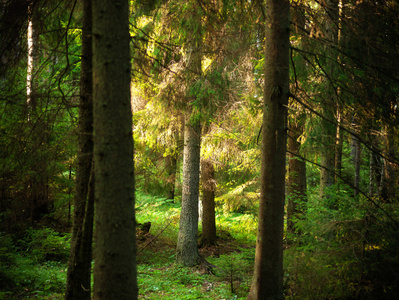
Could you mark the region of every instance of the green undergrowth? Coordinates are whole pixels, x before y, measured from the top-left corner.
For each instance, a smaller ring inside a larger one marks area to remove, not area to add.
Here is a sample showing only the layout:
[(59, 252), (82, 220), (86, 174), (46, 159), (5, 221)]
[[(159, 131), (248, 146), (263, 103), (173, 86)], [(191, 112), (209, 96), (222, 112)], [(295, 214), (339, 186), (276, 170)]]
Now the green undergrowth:
[(66, 265), (69, 252), (69, 237), (61, 235), (48, 228), (42, 228), (40, 229), (31, 229), (27, 230), (24, 236), (17, 239), (9, 235), (3, 234), (0, 237), (0, 299), (61, 299), (65, 288), (66, 274)]
[(252, 216), (236, 213), (223, 213), (217, 209), (216, 214), (218, 237), (218, 245), (200, 249), (201, 255), (210, 263), (215, 266), (211, 271), (202, 267), (186, 268), (175, 265), (175, 251), (179, 225), (180, 205), (179, 200), (173, 201), (161, 198), (156, 198), (138, 193), (136, 201), (136, 218), (139, 223), (151, 222), (150, 234), (143, 237), (138, 236), (138, 269), (139, 299), (245, 299), (247, 295), (250, 281), (252, 276), (255, 246), (253, 233), (255, 224)]
[[(397, 224), (382, 211), (363, 201), (352, 201), (349, 208), (329, 209), (317, 204), (317, 198), (309, 197), (306, 216), (297, 220), (297, 228), (302, 235), (287, 235), (284, 240), (284, 283), (285, 299), (390, 299), (399, 292), (397, 283), (399, 279), (399, 236)], [(191, 268), (184, 268), (175, 264), (175, 256), (181, 204), (179, 198), (174, 201), (142, 194), (138, 192), (136, 202), (136, 218), (141, 225), (151, 221), (151, 227), (149, 231), (137, 229), (137, 263), (139, 294), (139, 299), (174, 299), (246, 299), (252, 278), (255, 252), (256, 217), (251, 210), (229, 211), (222, 204), (216, 207), (217, 232), (218, 236), (217, 245), (204, 247), (199, 249), (201, 256), (214, 267), (210, 268), (203, 265)], [(62, 299), (65, 288), (67, 263), (69, 252), (70, 235), (58, 232), (47, 227), (38, 227), (11, 234), (0, 232), (0, 299)], [(395, 204), (386, 203), (382, 207), (397, 219), (397, 210)]]

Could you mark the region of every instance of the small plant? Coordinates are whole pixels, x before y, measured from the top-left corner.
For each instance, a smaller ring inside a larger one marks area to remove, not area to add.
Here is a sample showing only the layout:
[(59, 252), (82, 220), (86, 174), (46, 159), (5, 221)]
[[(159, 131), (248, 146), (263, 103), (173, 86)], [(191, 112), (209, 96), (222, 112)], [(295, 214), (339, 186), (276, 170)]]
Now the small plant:
[(53, 230), (49, 228), (44, 228), (38, 230), (32, 229), (28, 231), (29, 246), (28, 250), (39, 262), (48, 261), (54, 261), (67, 262), (69, 257), (70, 249), (70, 234), (60, 234)]
[[(252, 274), (253, 262), (253, 253), (249, 250), (243, 249), (243, 251), (239, 253), (234, 253), (222, 255), (217, 259), (211, 260), (216, 266), (217, 264), (216, 275), (222, 280), (228, 282), (230, 289), (230, 293), (244, 296), (248, 292), (249, 282), (250, 278)], [(242, 285), (244, 282), (244, 288)]]

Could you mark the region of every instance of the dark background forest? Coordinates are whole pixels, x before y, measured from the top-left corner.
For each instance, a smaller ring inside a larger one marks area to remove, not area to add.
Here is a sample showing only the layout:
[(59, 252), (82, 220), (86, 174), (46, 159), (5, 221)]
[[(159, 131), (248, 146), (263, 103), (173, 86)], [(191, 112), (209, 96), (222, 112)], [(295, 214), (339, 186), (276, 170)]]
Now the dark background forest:
[[(267, 200), (268, 187), (281, 178), (282, 233), (274, 246), (282, 251), (281, 274), (274, 274), (281, 283), (278, 299), (397, 299), (399, 288), (399, 3), (395, 0), (372, 1), (316, 0), (281, 1), (289, 7), (286, 52), (288, 93), (275, 87), (270, 98), (286, 96), (287, 103), (279, 102), (278, 106), (284, 113), (267, 115), (270, 76), (285, 72), (270, 63), (276, 56), (270, 45), (280, 21), (275, 15), (279, 1), (171, 0), (124, 0), (121, 19), (102, 7), (107, 1), (2, 0), (0, 4), (0, 299), (90, 299), (94, 280), (94, 299), (103, 299), (96, 292), (108, 279), (99, 274), (105, 264), (109, 273), (118, 268), (100, 260), (100, 253), (111, 252), (120, 242), (114, 242), (108, 250), (103, 250), (102, 238), (110, 239), (104, 223), (125, 224), (112, 241), (127, 240), (129, 250), (133, 291), (139, 299), (253, 299), (259, 240), (269, 238), (261, 229), (263, 195)], [(105, 147), (120, 133), (117, 150), (125, 145), (124, 158), (117, 153), (108, 187), (101, 182), (101, 154), (116, 151)], [(281, 149), (265, 140), (271, 119), (279, 121), (285, 133)], [(282, 156), (285, 172), (267, 166), (262, 155), (270, 152), (277, 162)], [(102, 68), (115, 61), (115, 74), (101, 78)], [(108, 205), (99, 206), (99, 195), (108, 194)], [(103, 36), (111, 39), (107, 47), (101, 48)], [(101, 108), (116, 108), (107, 116)], [(268, 208), (267, 212), (278, 216), (278, 211)], [(126, 42), (112, 44), (114, 37)], [(264, 183), (264, 177), (277, 180)], [(124, 213), (127, 218), (114, 221)], [(105, 86), (115, 87), (110, 93)], [(129, 139), (134, 140), (134, 152)]]

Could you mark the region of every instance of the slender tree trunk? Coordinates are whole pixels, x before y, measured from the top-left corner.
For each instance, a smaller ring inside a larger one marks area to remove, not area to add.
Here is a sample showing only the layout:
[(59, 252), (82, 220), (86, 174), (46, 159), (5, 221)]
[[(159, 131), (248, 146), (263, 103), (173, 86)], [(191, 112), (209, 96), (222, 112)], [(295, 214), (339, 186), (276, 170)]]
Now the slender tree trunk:
[(200, 149), (200, 145), (201, 129), (200, 124), (191, 125), (186, 121), (184, 136), (183, 178), (182, 203), (180, 218), (180, 225), (179, 229), (176, 256), (176, 263), (186, 266), (193, 266), (199, 263), (199, 255), (197, 243), (198, 231), (198, 209), (199, 187)]
[[(199, 119), (192, 119), (193, 113), (192, 103), (196, 100), (196, 95), (187, 94), (187, 110), (185, 116), (183, 171), (182, 205), (180, 217), (180, 226), (178, 236), (176, 255), (176, 263), (186, 266), (192, 266), (199, 263), (199, 255), (197, 242), (198, 234), (198, 216), (199, 184), (200, 160), (201, 126)], [(199, 9), (196, 2), (189, 3), (192, 22), (196, 25), (195, 31), (191, 33), (187, 47), (187, 68), (189, 76), (187, 78), (187, 90), (196, 80), (200, 80), (202, 72), (201, 68), (202, 54), (201, 18), (199, 13)]]
[(265, 79), (263, 117), (262, 146), (261, 187), (258, 228), (254, 272), (251, 288), (247, 299), (283, 299), (283, 237), (285, 190), (285, 176), (287, 124), (287, 112), (289, 89), (289, 60), (290, 2), (286, 0), (266, 0), (266, 6), (267, 16), (265, 30)]
[(202, 194), (202, 229), (201, 246), (215, 245), (217, 237), (216, 234), (215, 207), (215, 191), (216, 189), (214, 168), (211, 160), (202, 160), (201, 165)]
[(35, 9), (33, 1), (29, 1), (28, 10), (28, 17), (27, 40), (28, 48), (27, 71), (26, 83), (27, 103), (27, 108), (28, 120), (30, 119), (30, 115), (36, 106), (37, 87), (36, 80), (34, 77), (34, 73), (36, 69), (38, 57), (38, 32), (36, 24), (37, 22), (37, 13)]
[(166, 183), (167, 195), (167, 199), (174, 199), (175, 195), (175, 184), (176, 180), (177, 164), (177, 154), (174, 153), (166, 157), (166, 161), (168, 173), (167, 184)]
[[(335, 208), (336, 204), (331, 202), (331, 198), (328, 194), (328, 188), (334, 184), (335, 151), (334, 151), (336, 144), (336, 126), (326, 120), (334, 120), (335, 120), (334, 112), (337, 101), (337, 92), (334, 86), (333, 80), (335, 79), (336, 68), (335, 63), (338, 57), (338, 55), (335, 48), (329, 47), (326, 51), (328, 58), (326, 69), (329, 74), (325, 74), (325, 91), (324, 98), (321, 103), (323, 116), (327, 119), (321, 119), (321, 125), (322, 133), (320, 157), (320, 164), (323, 166), (320, 171), (320, 197), (328, 207)], [(338, 42), (338, 31), (337, 27), (339, 19), (338, 0), (329, 0), (325, 2), (326, 18), (326, 35), (336, 46)]]
[(306, 202), (306, 162), (297, 157), (300, 153), (300, 143), (298, 140), (303, 132), (303, 127), (298, 125), (291, 121), (290, 123), (289, 132), (292, 134), (288, 140), (289, 159), (288, 174), (288, 185), (287, 189), (288, 195), (287, 218), (287, 231), (291, 233), (296, 233), (295, 225), (295, 221), (303, 212), (303, 208)]
[(93, 0), (93, 77), (94, 129), (94, 168), (95, 190), (95, 235), (96, 245), (94, 253), (94, 299), (110, 300), (137, 299), (138, 293), (136, 274), (136, 255), (134, 197), (134, 177), (133, 154), (132, 119), (130, 96), (130, 67), (129, 0)]
[(81, 73), (81, 86), (80, 91), (78, 139), (79, 147), (77, 160), (76, 181), (76, 186), (74, 202), (74, 211), (71, 246), (71, 250), (68, 267), (65, 299), (76, 300), (87, 300), (91, 299), (91, 272), (92, 250), (93, 218), (94, 211), (93, 207), (94, 197), (93, 193), (94, 187), (89, 187), (91, 175), (93, 172), (92, 166), (93, 154), (93, 142), (92, 137), (93, 129), (92, 72), (92, 11), (91, 0), (84, 0), (83, 7), (82, 46)]
[(361, 145), (360, 141), (357, 137), (353, 136), (352, 135), (351, 150), (351, 156), (352, 162), (354, 166), (354, 176), (353, 180), (354, 188), (354, 197), (357, 197), (359, 192), (360, 184), (360, 174), (361, 154)]
[(340, 110), (338, 106), (337, 113), (337, 122), (338, 124), (336, 128), (336, 132), (335, 151), (335, 173), (334, 182), (339, 182), (339, 178), (341, 175), (342, 166), (343, 136), (344, 132), (342, 131), (340, 126), (342, 122), (342, 118)]

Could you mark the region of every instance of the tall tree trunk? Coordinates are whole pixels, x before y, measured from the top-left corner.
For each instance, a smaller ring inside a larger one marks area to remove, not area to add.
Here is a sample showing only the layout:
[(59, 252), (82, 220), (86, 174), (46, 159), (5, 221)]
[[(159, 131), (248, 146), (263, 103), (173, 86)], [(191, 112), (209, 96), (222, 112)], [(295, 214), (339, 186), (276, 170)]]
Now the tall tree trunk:
[(30, 155), (29, 163), (30, 173), (27, 184), (29, 196), (30, 218), (32, 223), (37, 221), (49, 212), (50, 202), (49, 198), (48, 170), (48, 158), (46, 154), (46, 150), (47, 140), (49, 136), (47, 126), (46, 119), (41, 116), (39, 108), (39, 88), (37, 74), (39, 62), (39, 22), (40, 12), (37, 1), (28, 1), (28, 17), (27, 40), (28, 49), (27, 58), (26, 97), (26, 109), (28, 125), (31, 127), (31, 133), (29, 137), (28, 151)]
[[(325, 74), (324, 83), (325, 81), (325, 94), (321, 104), (323, 116), (327, 119), (321, 119), (321, 128), (322, 132), (320, 158), (320, 164), (323, 166), (320, 171), (320, 196), (329, 208), (335, 208), (336, 203), (331, 203), (331, 198), (328, 194), (328, 188), (334, 184), (335, 151), (336, 143), (336, 126), (335, 126), (327, 120), (336, 120), (334, 115), (337, 102), (337, 92), (334, 86), (333, 80), (335, 79), (336, 67), (335, 65), (338, 55), (335, 47), (326, 47), (326, 51), (328, 58), (326, 69), (329, 74)], [(325, 29), (327, 38), (336, 46), (338, 42), (338, 23), (339, 19), (338, 0), (329, 0), (325, 2), (326, 18), (326, 27)]]
[(288, 185), (287, 189), (288, 195), (287, 218), (287, 231), (291, 233), (296, 233), (295, 225), (295, 221), (303, 212), (303, 208), (306, 202), (306, 162), (298, 157), (300, 153), (300, 143), (298, 140), (303, 132), (303, 126), (295, 124), (292, 120), (289, 125), (290, 138), (288, 140), (288, 156), (289, 160), (288, 173)]
[(179, 229), (176, 256), (176, 263), (186, 266), (192, 266), (198, 264), (199, 260), (199, 255), (197, 243), (198, 231), (198, 209), (199, 187), (199, 181), (201, 128), (199, 123), (194, 125), (189, 124), (188, 120), (186, 122), (184, 136), (183, 178), (182, 201), (182, 205), (180, 217), (180, 225)]
[(217, 237), (216, 234), (215, 207), (215, 191), (216, 189), (214, 168), (211, 160), (202, 160), (201, 165), (202, 196), (202, 229), (201, 246), (214, 245), (216, 242)]
[(30, 118), (30, 113), (34, 110), (36, 106), (37, 88), (37, 82), (34, 77), (34, 73), (36, 69), (38, 57), (38, 39), (39, 39), (37, 27), (37, 14), (34, 1), (29, 1), (28, 8), (28, 17), (27, 40), (28, 49), (27, 70), (26, 84), (27, 102), (27, 109), (28, 121)]
[[(198, 118), (192, 118), (193, 114), (193, 108), (192, 106), (196, 99), (196, 95), (191, 95), (187, 93), (187, 110), (185, 116), (183, 171), (182, 204), (176, 254), (176, 263), (186, 266), (192, 266), (198, 264), (200, 258), (197, 245), (198, 229), (198, 211), (199, 189), (200, 155), (201, 131), (201, 125)], [(200, 9), (195, 1), (189, 4), (191, 12), (191, 21), (195, 26), (195, 30), (192, 32), (187, 45), (187, 70), (189, 75), (186, 83), (188, 89), (196, 81), (201, 79), (202, 69), (201, 70), (202, 54), (202, 43), (201, 24)], [(192, 24), (189, 30), (193, 30)]]
[(343, 143), (343, 139), (344, 133), (340, 126), (341, 126), (342, 120), (341, 111), (339, 106), (338, 104), (337, 113), (337, 123), (336, 130), (335, 151), (335, 168), (334, 166), (335, 171), (334, 182), (339, 182), (339, 177), (341, 176), (342, 164)]
[(289, 60), (290, 2), (286, 0), (266, 0), (266, 6), (267, 16), (265, 30), (265, 79), (263, 117), (262, 146), (261, 185), (257, 240), (255, 257), (254, 274), (249, 294), (247, 299), (283, 299), (283, 236), (284, 218), (285, 184), (287, 110), (289, 90)]
[(96, 247), (94, 253), (94, 299), (137, 299), (138, 295), (136, 261), (136, 251), (134, 197), (134, 177), (133, 154), (132, 119), (130, 96), (130, 67), (129, 0), (93, 0), (93, 65), (94, 143), (95, 215), (95, 235)]
[[(65, 296), (65, 300), (87, 300), (91, 299), (91, 272), (92, 250), (93, 221), (94, 183), (91, 175), (94, 171), (92, 166), (93, 154), (93, 106), (92, 93), (93, 91), (92, 82), (92, 9), (91, 0), (84, 0), (83, 5), (82, 44), (81, 73), (80, 93), (78, 138), (79, 146), (77, 159), (76, 182), (76, 186), (74, 202), (74, 211), (71, 246), (71, 250), (68, 267), (67, 278), (67, 284)], [(91, 185), (93, 186), (89, 187), (91, 177)]]

